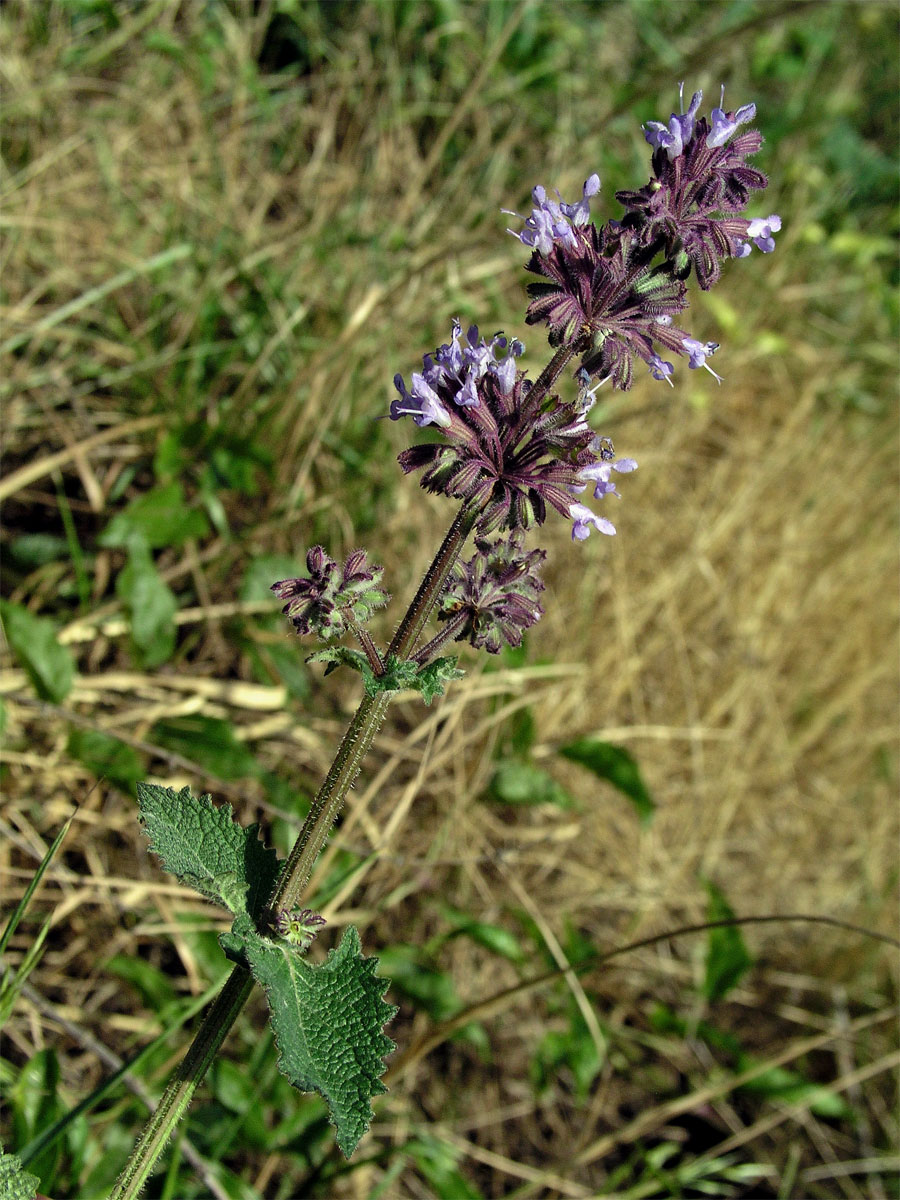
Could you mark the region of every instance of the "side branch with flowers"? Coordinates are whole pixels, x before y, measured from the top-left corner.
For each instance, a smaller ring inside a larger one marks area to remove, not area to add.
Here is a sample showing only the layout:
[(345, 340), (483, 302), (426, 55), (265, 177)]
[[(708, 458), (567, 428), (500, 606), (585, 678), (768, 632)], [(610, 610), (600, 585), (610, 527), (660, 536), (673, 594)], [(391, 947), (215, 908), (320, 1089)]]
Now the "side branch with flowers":
[[(219, 940), (235, 966), (116, 1184), (114, 1200), (136, 1197), (256, 982), (266, 990), (282, 1070), (300, 1090), (317, 1090), (327, 1101), (338, 1145), (349, 1157), (369, 1126), (371, 1098), (383, 1090), (384, 1056), (394, 1045), (382, 1030), (394, 1010), (382, 999), (388, 983), (375, 974), (377, 959), (363, 956), (358, 933), (351, 926), (323, 964), (311, 965), (304, 956), (325, 920), (305, 903), (311, 871), (395, 694), (413, 687), (430, 703), (459, 672), (456, 658), (439, 653), (452, 641), (494, 653), (515, 645), (541, 616), (543, 548), (526, 548), (526, 537), (554, 511), (570, 522), (573, 541), (616, 532), (611, 520), (583, 500), (619, 497), (614, 478), (636, 470), (634, 458), (617, 456), (610, 439), (592, 427), (589, 417), (600, 388), (630, 389), (636, 363), (643, 361), (653, 379), (672, 386), (677, 358), (721, 378), (708, 364), (719, 345), (697, 340), (675, 321), (687, 308), (690, 275), (704, 291), (717, 283), (725, 260), (772, 252), (780, 218), (741, 216), (754, 192), (767, 187), (767, 177), (746, 162), (762, 145), (753, 103), (727, 112), (723, 97), (708, 118), (699, 115), (701, 92), (667, 122), (648, 122), (643, 133), (652, 148), (651, 179), (640, 190), (615, 193), (623, 215), (599, 225), (590, 214), (601, 180), (592, 173), (574, 205), (535, 187), (532, 210), (511, 233), (530, 249), (526, 325), (546, 325), (553, 355), (535, 381), (518, 367), (524, 344), (499, 333), (488, 340), (454, 320), (449, 341), (424, 357), (421, 371), (396, 376), (390, 419), (410, 418), (435, 438), (406, 448), (398, 458), (404, 473), (420, 472), (421, 487), (459, 502), (457, 513), (390, 645), (380, 651), (364, 626), (391, 598), (382, 585), (383, 568), (370, 563), (366, 550), (354, 550), (341, 565), (319, 545), (308, 550), (305, 575), (272, 584), (295, 630), (326, 643), (312, 659), (359, 671), (366, 691), (288, 858), (283, 864), (258, 840), (256, 826), (244, 830), (207, 798), (146, 784), (139, 788), (143, 822), (163, 866), (232, 912), (232, 929)], [(556, 391), (569, 369), (568, 399)], [(420, 644), (432, 614), (438, 627)], [(347, 635), (357, 640), (360, 650), (339, 643)], [(471, 534), (475, 553), (461, 557)]]

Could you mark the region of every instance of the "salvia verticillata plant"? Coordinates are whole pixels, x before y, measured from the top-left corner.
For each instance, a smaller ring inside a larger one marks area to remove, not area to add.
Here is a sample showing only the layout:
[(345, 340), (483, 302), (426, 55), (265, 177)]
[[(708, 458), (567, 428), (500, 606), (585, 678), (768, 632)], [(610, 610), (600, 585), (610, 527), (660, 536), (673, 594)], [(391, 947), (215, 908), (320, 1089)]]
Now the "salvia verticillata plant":
[[(115, 1200), (136, 1196), (256, 982), (266, 991), (282, 1070), (298, 1089), (317, 1091), (326, 1099), (339, 1148), (350, 1156), (371, 1121), (370, 1099), (383, 1090), (384, 1057), (394, 1046), (383, 1030), (395, 1010), (383, 999), (389, 982), (376, 975), (377, 958), (362, 955), (359, 934), (350, 926), (322, 964), (314, 965), (304, 957), (324, 919), (306, 904), (311, 871), (394, 695), (415, 688), (428, 703), (459, 675), (456, 658), (440, 653), (453, 641), (493, 654), (516, 645), (544, 613), (541, 569), (547, 553), (525, 543), (553, 515), (570, 522), (573, 541), (616, 532), (603, 501), (619, 495), (615, 481), (638, 467), (590, 424), (590, 414), (600, 387), (628, 390), (642, 367), (653, 380), (673, 384), (678, 363), (708, 372), (718, 344), (699, 340), (683, 325), (691, 276), (704, 291), (718, 282), (725, 261), (772, 250), (781, 219), (741, 215), (767, 178), (747, 161), (762, 146), (753, 104), (726, 111), (723, 97), (708, 118), (700, 115), (701, 94), (667, 122), (648, 122), (644, 136), (652, 148), (650, 180), (640, 189), (615, 193), (623, 212), (605, 223), (591, 217), (601, 180), (592, 173), (574, 204), (535, 186), (532, 210), (509, 230), (530, 250), (526, 325), (545, 326), (552, 356), (535, 380), (518, 366), (525, 346), (519, 339), (452, 324), (449, 341), (424, 356), (422, 370), (396, 375), (390, 419), (408, 418), (427, 433), (398, 456), (404, 473), (417, 473), (422, 487), (456, 501), (456, 516), (388, 646), (379, 649), (365, 625), (391, 599), (382, 584), (383, 570), (360, 548), (339, 563), (320, 545), (308, 550), (305, 574), (272, 584), (295, 631), (325, 643), (310, 659), (360, 672), (365, 693), (286, 862), (260, 842), (257, 827), (241, 828), (227, 807), (156, 785), (139, 786), (142, 824), (165, 868), (233, 913), (233, 925), (219, 940), (234, 967), (146, 1128), (114, 1190)], [(428, 641), (422, 636), (432, 614), (437, 622)], [(471, 557), (462, 556), (471, 534)]]

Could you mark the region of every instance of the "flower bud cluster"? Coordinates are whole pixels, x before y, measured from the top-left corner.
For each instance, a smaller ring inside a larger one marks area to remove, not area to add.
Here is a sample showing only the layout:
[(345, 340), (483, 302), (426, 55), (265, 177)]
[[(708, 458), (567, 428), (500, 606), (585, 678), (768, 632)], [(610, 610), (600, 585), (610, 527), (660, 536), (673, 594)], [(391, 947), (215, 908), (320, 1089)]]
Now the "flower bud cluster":
[(439, 620), (453, 624), (455, 641), (467, 641), (474, 647), (496, 655), (504, 643), (516, 648), (521, 644), (523, 632), (541, 618), (544, 610), (537, 598), (545, 586), (537, 573), (547, 554), (542, 550), (523, 551), (524, 535), (518, 530), (507, 538), (493, 542), (478, 537), (475, 541), (477, 553), (466, 563), (456, 563), (440, 603)]
[(309, 576), (282, 580), (272, 585), (271, 590), (281, 599), (287, 601), (282, 610), (291, 620), (297, 632), (303, 635), (313, 633), (327, 641), (343, 636), (349, 629), (362, 626), (376, 610), (384, 606), (391, 598), (380, 586), (384, 567), (368, 565), (366, 551), (358, 550), (351, 553), (342, 567), (319, 546), (308, 550), (306, 562)]

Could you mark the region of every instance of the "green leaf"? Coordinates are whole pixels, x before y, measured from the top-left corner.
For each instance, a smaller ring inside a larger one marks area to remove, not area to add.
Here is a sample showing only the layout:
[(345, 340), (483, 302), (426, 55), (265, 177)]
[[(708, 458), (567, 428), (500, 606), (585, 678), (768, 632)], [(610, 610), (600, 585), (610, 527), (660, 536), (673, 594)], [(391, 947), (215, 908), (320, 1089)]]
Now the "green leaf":
[(66, 558), (68, 551), (67, 539), (48, 533), (33, 533), (22, 535), (11, 540), (7, 551), (11, 559), (18, 565), (28, 568), (37, 567)]
[(114, 517), (98, 539), (99, 545), (107, 547), (126, 547), (138, 541), (151, 548), (159, 549), (182, 546), (189, 538), (203, 538), (209, 531), (209, 525), (201, 510), (188, 507), (181, 485), (178, 481), (158, 486), (139, 496)]
[(229, 781), (245, 778), (258, 778), (261, 772), (260, 764), (244, 743), (237, 738), (232, 725), (227, 721), (198, 714), (191, 714), (181, 717), (170, 718), (157, 722), (152, 728), (150, 738), (156, 745), (179, 754), (208, 770), (218, 778)]
[(280, 614), (279, 603), (272, 594), (271, 587), (275, 582), (300, 575), (301, 571), (293, 557), (283, 555), (265, 555), (251, 559), (246, 569), (240, 590), (240, 599), (247, 602), (268, 601), (272, 604), (272, 615), (278, 618), (279, 625), (283, 620)]
[(426, 961), (427, 957), (422, 948), (405, 943), (397, 943), (383, 949), (380, 955), (381, 967), (390, 978), (393, 987), (408, 997), (416, 1007), (425, 1011), (437, 1022), (454, 1015), (463, 1007), (453, 980), (448, 973), (435, 968)]
[(407, 1143), (404, 1150), (417, 1166), (437, 1200), (483, 1200), (483, 1194), (468, 1181), (456, 1167), (461, 1154), (460, 1150), (424, 1133), (419, 1137)]
[[(740, 928), (736, 925), (710, 929), (708, 935), (705, 978), (702, 992), (711, 1003), (723, 998), (740, 980), (745, 973), (753, 964), (753, 960), (746, 947)], [(705, 881), (709, 898), (707, 916), (710, 921), (732, 919), (735, 915), (723, 893), (710, 881)]]
[(176, 639), (174, 617), (178, 607), (176, 598), (158, 572), (146, 542), (134, 541), (129, 545), (128, 562), (116, 578), (116, 590), (130, 618), (132, 640), (140, 665), (145, 669), (154, 668), (169, 658), (174, 650)]
[(165, 869), (196, 890), (222, 904), (236, 915), (246, 913), (256, 920), (269, 895), (279, 872), (278, 856), (259, 841), (257, 823), (245, 828), (233, 821), (230, 803), (216, 808), (207, 795), (195, 799), (186, 786), (179, 794), (170, 788), (141, 783), (137, 789), (142, 821), (153, 851), (159, 856)]
[(38, 1178), (26, 1172), (17, 1156), (0, 1152), (0, 1200), (34, 1200), (39, 1182)]
[(473, 941), (494, 953), (515, 962), (522, 962), (526, 956), (517, 938), (508, 930), (500, 926), (476, 920), (467, 914), (441, 903), (440, 908), (444, 916), (454, 927), (450, 936), (464, 935), (470, 937)]
[(597, 739), (585, 737), (560, 748), (559, 752), (563, 757), (583, 765), (599, 778), (606, 780), (621, 792), (632, 802), (642, 825), (647, 826), (653, 818), (656, 806), (642, 778), (636, 761), (628, 751)]
[[(741, 1086), (740, 1091), (763, 1096), (777, 1101), (783, 1105), (803, 1105), (817, 1117), (828, 1119), (846, 1119), (852, 1115), (852, 1109), (841, 1096), (824, 1086), (811, 1081), (798, 1072), (784, 1067), (772, 1067)], [(759, 1064), (760, 1060), (752, 1056), (742, 1054), (737, 1069), (741, 1073)]]
[(371, 1097), (387, 1091), (380, 1078), (384, 1071), (383, 1057), (394, 1048), (394, 1042), (381, 1031), (397, 1010), (382, 999), (389, 982), (375, 975), (378, 959), (362, 956), (357, 929), (348, 926), (338, 948), (330, 951), (325, 963), (313, 966), (286, 944), (277, 944), (258, 934), (246, 921), (235, 921), (235, 936), (240, 938), (254, 977), (266, 990), (279, 1056), (279, 1068), (299, 1091), (316, 1091), (326, 1100), (340, 1150), (349, 1158), (372, 1120)]
[(122, 790), (136, 796), (136, 786), (143, 773), (141, 758), (135, 750), (114, 737), (100, 731), (73, 729), (68, 737), (67, 750), (69, 754), (89, 768), (98, 778), (103, 777), (118, 785)]
[(488, 788), (488, 797), (499, 802), (518, 805), (552, 804), (564, 809), (575, 808), (574, 798), (548, 773), (526, 762), (511, 760), (499, 765)]
[(356, 670), (362, 675), (366, 692), (371, 696), (384, 692), (394, 692), (404, 690), (415, 690), (421, 693), (427, 705), (436, 697), (443, 694), (445, 682), (463, 677), (464, 672), (456, 669), (457, 657), (438, 658), (423, 668), (411, 660), (401, 660), (390, 654), (385, 661), (383, 674), (376, 676), (364, 654), (359, 651), (340, 645), (328, 647), (309, 656), (306, 662), (327, 662), (326, 675), (339, 666), (344, 665)]
[(59, 704), (64, 700), (72, 687), (75, 671), (73, 659), (69, 651), (58, 642), (56, 627), (49, 619), (37, 617), (25, 608), (5, 600), (0, 600), (0, 613), (9, 645), (21, 664), (40, 698)]

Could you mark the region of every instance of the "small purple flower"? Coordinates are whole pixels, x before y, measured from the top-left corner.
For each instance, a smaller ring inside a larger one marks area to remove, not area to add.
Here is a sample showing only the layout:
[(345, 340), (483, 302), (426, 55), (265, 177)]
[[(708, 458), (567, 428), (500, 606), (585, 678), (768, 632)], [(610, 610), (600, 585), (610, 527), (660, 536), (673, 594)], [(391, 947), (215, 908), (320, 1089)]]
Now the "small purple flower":
[(670, 387), (674, 387), (671, 378), (674, 372), (674, 368), (672, 363), (667, 361), (663, 361), (658, 354), (653, 354), (648, 361), (648, 365), (653, 378), (658, 381), (666, 381)]
[[(481, 537), (502, 529), (517, 530), (543, 524), (549, 506), (569, 518), (573, 495), (586, 487), (579, 472), (612, 459), (611, 445), (596, 436), (585, 418), (593, 400), (589, 372), (578, 371), (579, 395), (573, 403), (564, 403), (559, 396), (535, 392), (522, 372), (511, 373), (510, 363), (522, 352), (521, 342), (512, 341), (507, 349), (507, 358), (498, 363), (491, 352), (486, 358), (486, 368), (480, 378), (470, 377), (477, 403), (463, 406), (458, 403), (459, 371), (431, 375), (438, 401), (451, 416), (451, 424), (440, 430), (440, 440), (407, 448), (398, 458), (405, 473), (423, 469), (421, 484), (426, 490), (466, 500), (481, 508), (476, 532)], [(469, 348), (474, 354), (477, 340), (470, 330)], [(448, 357), (437, 351), (433, 361)], [(675, 339), (675, 332), (666, 328), (665, 334)], [(477, 347), (481, 353), (487, 344), (482, 342)]]
[(411, 393), (407, 391), (402, 375), (398, 373), (394, 378), (394, 385), (400, 395), (400, 399), (392, 401), (390, 408), (390, 418), (395, 421), (404, 415), (411, 415), (418, 426), (423, 427), (432, 423), (446, 428), (450, 423), (450, 417), (433, 390), (421, 374), (413, 373), (411, 379), (413, 389)]
[(613, 461), (602, 461), (584, 469), (579, 474), (580, 479), (595, 483), (594, 498), (599, 499), (608, 494), (620, 496), (616, 488), (615, 483), (610, 480), (612, 471), (619, 473), (629, 473), (637, 469), (638, 465), (635, 459), (624, 458)]
[(588, 537), (592, 526), (602, 533), (608, 535), (615, 535), (616, 531), (612, 523), (594, 513), (585, 505), (578, 503), (573, 503), (570, 509), (570, 516), (573, 520), (572, 539), (578, 541), (583, 541)]
[(564, 203), (557, 191), (557, 200), (549, 199), (543, 186), (539, 185), (533, 189), (532, 198), (535, 206), (529, 218), (510, 210), (501, 210), (507, 215), (516, 216), (525, 223), (522, 231), (506, 230), (525, 244), (544, 256), (548, 255), (556, 244), (560, 244), (573, 251), (577, 245), (573, 229), (586, 224), (590, 216), (590, 198), (600, 190), (600, 178), (595, 172), (584, 182), (581, 201), (571, 205)]
[(594, 172), (583, 184), (582, 199), (573, 205), (564, 204), (560, 199), (560, 208), (562, 213), (569, 218), (574, 226), (585, 225), (590, 219), (590, 199), (600, 191), (601, 185), (600, 176)]
[(708, 148), (717, 148), (723, 146), (732, 136), (740, 125), (748, 123), (756, 117), (756, 105), (752, 103), (743, 106), (733, 113), (727, 113), (721, 106), (724, 102), (724, 85), (722, 85), (721, 92), (720, 107), (713, 108), (711, 115), (711, 132), (707, 135), (706, 144)]
[[(780, 216), (775, 213), (766, 218), (757, 218), (749, 221), (745, 235), (764, 253), (771, 253), (775, 247), (773, 234), (780, 231), (782, 223)], [(751, 252), (750, 241), (738, 241), (735, 257), (742, 258), (748, 256)]]
[(663, 252), (676, 278), (685, 280), (693, 267), (700, 287), (706, 291), (719, 279), (723, 260), (744, 253), (739, 246), (746, 236), (748, 222), (738, 216), (748, 204), (751, 191), (767, 187), (767, 177), (745, 161), (763, 144), (758, 130), (738, 130), (755, 117), (756, 107), (751, 103), (730, 114), (716, 107), (710, 118), (696, 117), (699, 93), (695, 93), (687, 113), (672, 117), (668, 130), (658, 122), (651, 122), (644, 135), (654, 148), (652, 163), (654, 177), (640, 190), (616, 192), (617, 198), (626, 210), (622, 228), (652, 255)]
[[(401, 398), (390, 403), (390, 416), (393, 421), (410, 414), (419, 427), (434, 424), (445, 430), (453, 427), (453, 409), (475, 407), (479, 404), (478, 383), (488, 373), (496, 375), (508, 390), (515, 378), (515, 359), (524, 352), (524, 345), (516, 339), (509, 341), (501, 334), (497, 334), (488, 342), (480, 338), (477, 325), (470, 326), (461, 344), (461, 322), (454, 319), (451, 340), (423, 358), (423, 371), (411, 374), (411, 390), (407, 391), (402, 375), (396, 374), (393, 382)], [(496, 360), (497, 351), (506, 351), (503, 358)]]
[[(693, 135), (695, 115), (702, 101), (702, 91), (698, 91), (693, 94), (688, 110), (678, 115), (672, 113), (668, 127), (660, 122), (649, 121), (645, 127), (645, 140), (656, 150), (663, 149), (671, 161), (683, 154), (685, 146), (689, 143)], [(679, 84), (679, 95), (680, 103), (683, 109), (683, 97), (684, 83)]]
[(675, 328), (672, 318), (687, 306), (686, 289), (682, 281), (652, 267), (647, 253), (632, 234), (608, 224), (598, 229), (593, 223), (576, 230), (578, 249), (573, 253), (557, 245), (547, 257), (535, 252), (527, 264), (527, 270), (541, 278), (527, 286), (532, 299), (526, 314), (527, 324), (548, 323), (550, 345), (573, 344), (582, 356), (581, 365), (591, 378), (610, 379), (613, 386), (626, 391), (632, 384), (634, 358), (649, 363), (658, 353), (654, 343), (677, 353), (686, 331)]
[(719, 349), (719, 344), (712, 342), (702, 343), (692, 338), (684, 338), (683, 347), (689, 358), (689, 369), (705, 368), (721, 384), (722, 378), (706, 363), (706, 358), (711, 356)]

